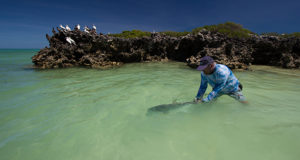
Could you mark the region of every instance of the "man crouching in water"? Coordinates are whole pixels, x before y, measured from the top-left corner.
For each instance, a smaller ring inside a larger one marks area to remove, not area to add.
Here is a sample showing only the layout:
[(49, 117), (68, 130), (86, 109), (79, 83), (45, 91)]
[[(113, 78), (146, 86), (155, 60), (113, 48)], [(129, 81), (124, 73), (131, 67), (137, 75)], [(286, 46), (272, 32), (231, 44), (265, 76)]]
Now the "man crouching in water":
[[(200, 59), (200, 66), (196, 69), (202, 71), (201, 74), (201, 84), (198, 92), (196, 97), (194, 101), (197, 102), (209, 102), (217, 98), (222, 95), (226, 94), (242, 103), (248, 103), (242, 93), (242, 86), (238, 80), (234, 75), (230, 69), (225, 65), (220, 64), (216, 64), (212, 58), (208, 56), (206, 56)], [(207, 88), (207, 84), (210, 84), (213, 89), (206, 98), (203, 98), (204, 93), (205, 93)]]

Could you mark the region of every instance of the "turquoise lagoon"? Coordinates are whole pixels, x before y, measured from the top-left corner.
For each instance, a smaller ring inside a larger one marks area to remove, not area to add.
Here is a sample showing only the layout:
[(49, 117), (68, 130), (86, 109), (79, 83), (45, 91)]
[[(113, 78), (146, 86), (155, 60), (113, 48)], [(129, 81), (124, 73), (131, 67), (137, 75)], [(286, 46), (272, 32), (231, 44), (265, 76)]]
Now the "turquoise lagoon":
[(160, 113), (147, 115), (147, 110), (155, 105), (191, 101), (196, 94), (200, 83), (200, 73), (180, 62), (150, 63), (134, 63), (106, 70), (81, 68), (75, 68), (44, 70), (31, 69), (31, 58), (39, 50), (0, 50), (0, 159), (7, 160), (19, 159), (26, 160), (64, 160), (69, 159), (76, 160), (89, 159), (114, 160), (151, 160), (155, 159), (172, 160), (232, 160), (236, 159), (249, 160), (299, 160), (300, 153), (300, 70), (289, 70), (266, 66), (252, 66), (252, 71), (233, 71), (244, 86), (244, 94), (249, 101), (249, 105), (244, 105), (227, 96), (222, 96), (216, 102), (209, 104), (188, 105), (165, 114)]

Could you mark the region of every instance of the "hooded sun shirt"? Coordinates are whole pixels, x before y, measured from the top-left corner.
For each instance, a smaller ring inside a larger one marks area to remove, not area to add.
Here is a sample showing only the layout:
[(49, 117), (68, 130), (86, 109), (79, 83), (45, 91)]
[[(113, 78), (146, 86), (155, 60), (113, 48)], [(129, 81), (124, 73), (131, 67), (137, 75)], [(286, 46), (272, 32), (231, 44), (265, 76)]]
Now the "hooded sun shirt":
[(200, 99), (204, 97), (203, 96), (207, 88), (207, 84), (210, 84), (213, 89), (206, 98), (205, 98), (201, 101), (208, 102), (219, 96), (223, 94), (229, 94), (235, 92), (237, 92), (239, 88), (239, 82), (232, 72), (227, 66), (220, 64), (216, 64), (216, 65), (215, 69), (213, 73), (209, 75), (206, 75), (202, 70), (201, 75), (201, 84), (196, 97)]

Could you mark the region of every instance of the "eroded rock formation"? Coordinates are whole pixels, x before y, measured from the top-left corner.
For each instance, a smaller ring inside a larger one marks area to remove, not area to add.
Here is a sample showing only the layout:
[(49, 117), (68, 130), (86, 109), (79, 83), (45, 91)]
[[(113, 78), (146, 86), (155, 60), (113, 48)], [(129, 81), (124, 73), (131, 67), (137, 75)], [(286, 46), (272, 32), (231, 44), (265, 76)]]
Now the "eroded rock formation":
[[(94, 68), (104, 68), (114, 66), (118, 66), (124, 63), (152, 61), (164, 61), (171, 60), (185, 62), (191, 67), (196, 68), (199, 64), (200, 58), (206, 55), (213, 57), (218, 62), (226, 65), (233, 69), (247, 69), (250, 64), (259, 64), (279, 66), (287, 68), (299, 68), (300, 64), (300, 38), (286, 38), (271, 36), (262, 36), (252, 35), (248, 38), (230, 38), (225, 35), (204, 30), (195, 35), (188, 35), (180, 37), (171, 37), (163, 34), (155, 33), (148, 37), (137, 38), (129, 39), (114, 37), (108, 35), (98, 34), (94, 32), (87, 33), (79, 30), (67, 31), (61, 30), (57, 27), (57, 31), (53, 30), (53, 36), (45, 35), (49, 42), (49, 47), (40, 50), (37, 55), (32, 57), (32, 62), (39, 68), (59, 68), (75, 66), (86, 66)], [(71, 38), (75, 43), (69, 43)]]

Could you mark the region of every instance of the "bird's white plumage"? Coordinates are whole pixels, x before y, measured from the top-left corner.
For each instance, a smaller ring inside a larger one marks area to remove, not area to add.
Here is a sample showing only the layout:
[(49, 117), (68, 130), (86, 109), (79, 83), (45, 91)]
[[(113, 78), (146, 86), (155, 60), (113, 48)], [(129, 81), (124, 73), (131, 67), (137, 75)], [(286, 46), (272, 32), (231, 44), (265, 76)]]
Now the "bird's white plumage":
[(71, 38), (70, 37), (66, 37), (66, 41), (70, 44), (72, 44), (76, 45), (75, 41)]
[(67, 25), (66, 24), (66, 29), (67, 31), (71, 31), (70, 27)]
[(60, 28), (64, 30), (67, 28), (63, 27), (60, 23)]
[(84, 32), (89, 33), (89, 29), (86, 25), (84, 28)]
[(77, 24), (76, 27), (79, 31), (80, 30), (80, 26), (81, 25)]

